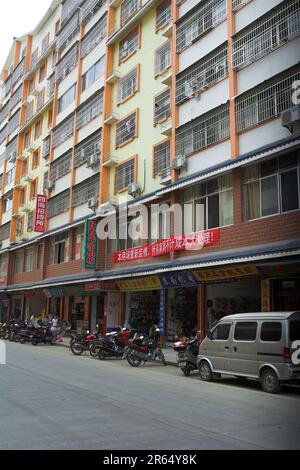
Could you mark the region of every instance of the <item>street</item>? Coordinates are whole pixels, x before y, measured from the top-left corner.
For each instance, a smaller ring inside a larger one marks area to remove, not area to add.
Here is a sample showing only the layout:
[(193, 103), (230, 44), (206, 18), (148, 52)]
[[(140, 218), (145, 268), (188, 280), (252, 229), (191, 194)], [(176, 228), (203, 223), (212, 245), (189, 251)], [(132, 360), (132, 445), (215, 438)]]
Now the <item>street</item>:
[(215, 383), (206, 383), (199, 380), (197, 373), (186, 379), (176, 367), (152, 363), (136, 369), (130, 367), (126, 361), (112, 360), (101, 362), (88, 356), (76, 357), (66, 348), (23, 345), (7, 342), (7, 366), (0, 366), (0, 449), (151, 449), (300, 449), (300, 389), (285, 386), (279, 396), (263, 393), (259, 384), (251, 381), (241, 384), (236, 378), (227, 378)]

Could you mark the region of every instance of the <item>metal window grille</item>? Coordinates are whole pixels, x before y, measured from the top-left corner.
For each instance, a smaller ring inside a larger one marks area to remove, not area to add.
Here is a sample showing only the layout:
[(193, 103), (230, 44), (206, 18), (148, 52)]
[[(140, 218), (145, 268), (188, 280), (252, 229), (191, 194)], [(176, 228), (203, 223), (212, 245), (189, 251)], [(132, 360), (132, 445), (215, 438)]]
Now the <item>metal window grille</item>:
[(12, 77), (12, 84), (13, 86), (20, 80), (22, 76), (24, 71), (25, 59), (24, 57), (17, 66), (13, 72)]
[(47, 97), (50, 98), (54, 95), (55, 79), (55, 74), (53, 73), (49, 79), (47, 81)]
[(236, 124), (237, 132), (241, 132), (245, 130), (253, 127), (267, 120), (277, 116), (282, 112), (292, 106), (292, 83), (296, 80), (300, 80), (300, 69), (299, 66), (290, 71), (279, 75), (263, 84), (256, 87), (240, 96), (236, 99), (235, 108)]
[(236, 11), (240, 9), (252, 0), (232, 0), (232, 10), (235, 11)]
[(103, 107), (103, 93), (102, 91), (99, 93), (85, 104), (81, 106), (77, 113), (76, 128), (79, 129), (83, 127), (102, 113)]
[(192, 98), (197, 93), (201, 92), (204, 88), (213, 86), (214, 84), (228, 76), (228, 53), (227, 44), (224, 44), (208, 55), (194, 64), (178, 76), (176, 82), (176, 104), (180, 104), (186, 100)]
[(300, 34), (300, 0), (291, 0), (282, 3), (273, 11), (265, 15), (253, 24), (249, 26), (246, 30), (239, 33), (233, 40), (233, 50), (232, 55), (234, 68), (239, 69), (244, 67), (250, 63), (269, 53), (286, 43), (286, 41), (291, 40)]
[(49, 46), (49, 43), (50, 35), (48, 34), (43, 38), (42, 43), (42, 47), (41, 54), (43, 55), (45, 53)]
[(2, 241), (8, 238), (9, 238), (10, 228), (10, 222), (6, 224), (1, 226), (0, 229), (0, 240)]
[(52, 136), (52, 147), (55, 148), (71, 136), (72, 136), (74, 129), (74, 115), (71, 115), (69, 118), (62, 123), (53, 131)]
[(5, 150), (4, 157), (5, 160), (8, 160), (14, 157), (16, 157), (17, 153), (17, 137), (16, 137), (8, 144)]
[(135, 163), (134, 159), (132, 159), (116, 167), (115, 174), (115, 192), (117, 192), (127, 188), (129, 184), (133, 182), (134, 181), (135, 173)]
[(126, 142), (127, 141), (133, 139), (136, 135), (137, 127), (136, 118), (136, 114), (134, 111), (134, 113), (122, 120), (117, 123), (116, 130), (116, 145), (119, 146)]
[(212, 28), (217, 26), (222, 21), (226, 19), (226, 0), (213, 0), (202, 2), (196, 11), (186, 18), (179, 22), (177, 27), (176, 44), (177, 53), (188, 47), (196, 40)]
[(18, 217), (16, 221), (16, 234), (19, 238), (23, 233), (23, 217)]
[(10, 92), (11, 91), (12, 81), (12, 77), (10, 74), (9, 77), (5, 80), (4, 87), (4, 98), (6, 98)]
[(78, 144), (75, 149), (75, 166), (76, 168), (82, 165), (86, 162), (88, 158), (95, 155), (100, 156), (101, 146), (101, 129), (84, 141)]
[(73, 70), (77, 65), (78, 61), (78, 44), (77, 44), (69, 51), (67, 53), (56, 66), (56, 75), (55, 80), (58, 84), (59, 83), (67, 77)]
[(65, 48), (69, 46), (72, 40), (78, 35), (80, 27), (79, 17), (79, 13), (77, 11), (72, 18), (61, 30), (58, 37), (57, 46), (57, 51), (62, 52)]
[(124, 0), (122, 4), (121, 5), (121, 16), (120, 20), (121, 26), (123, 26), (139, 7), (139, 1), (137, 0)]
[(79, 7), (83, 0), (66, 0), (63, 4), (62, 8), (61, 19), (61, 24), (64, 25), (67, 21), (73, 14), (76, 10), (78, 6)]
[(11, 98), (10, 103), (10, 110), (13, 110), (16, 105), (21, 102), (22, 94), (22, 84), (15, 92)]
[(120, 55), (119, 60), (121, 64), (131, 53), (132, 53), (138, 49), (139, 43), (139, 34), (138, 30), (135, 30), (128, 36), (123, 40), (120, 43)]
[(72, 104), (75, 99), (76, 85), (75, 83), (71, 88), (70, 88), (59, 98), (58, 103), (58, 114), (65, 110), (70, 104)]
[(7, 172), (6, 171), (5, 178), (5, 184), (7, 185), (13, 182), (14, 181), (15, 171), (15, 167), (14, 167), (11, 169)]
[(8, 125), (7, 125), (2, 129), (0, 131), (0, 145), (6, 140), (7, 136), (8, 129)]
[(164, 171), (170, 168), (170, 142), (168, 141), (155, 146), (154, 150), (153, 171), (154, 176), (162, 174)]
[(29, 232), (33, 230), (33, 220), (34, 212), (32, 211), (28, 213), (27, 222), (27, 231), (29, 231)]
[(33, 114), (33, 101), (29, 102), (26, 106), (26, 122), (27, 122), (32, 118)]
[(136, 67), (133, 71), (128, 74), (118, 81), (118, 94), (117, 98), (118, 102), (120, 102), (124, 100), (128, 97), (134, 94), (137, 90), (137, 69)]
[(171, 5), (171, 0), (167, 0), (157, 7), (156, 25), (156, 29), (159, 30), (170, 22), (172, 18)]
[(0, 113), (0, 125), (1, 125), (3, 121), (7, 120), (9, 114), (10, 108), (10, 101), (9, 101), (1, 108)]
[(42, 153), (42, 157), (45, 158), (49, 155), (50, 151), (50, 143), (51, 139), (50, 136), (46, 138), (43, 142)]
[(37, 104), (36, 109), (37, 111), (41, 110), (44, 104), (44, 90), (40, 91), (37, 97)]
[(19, 125), (20, 114), (20, 110), (18, 110), (10, 120), (8, 124), (8, 135), (9, 135), (17, 129)]
[(70, 151), (52, 162), (51, 164), (50, 171), (50, 179), (54, 181), (55, 181), (69, 173), (71, 171), (72, 155), (72, 151)]
[(80, 15), (80, 20), (83, 24), (87, 24), (91, 19), (96, 12), (105, 4), (106, 4), (106, 0), (86, 0), (83, 4), (81, 8)]
[(229, 105), (227, 104), (223, 105), (212, 110), (178, 129), (176, 133), (176, 154), (189, 155), (210, 145), (219, 142), (228, 138), (230, 133), (229, 118)]
[(158, 75), (167, 69), (171, 66), (171, 47), (170, 40), (163, 45), (163, 46), (156, 50), (155, 55), (155, 73), (156, 77)]
[(82, 59), (88, 55), (106, 36), (107, 32), (107, 15), (105, 15), (84, 37), (82, 41), (81, 48), (81, 59)]
[(37, 47), (33, 52), (31, 56), (31, 59), (30, 68), (33, 68), (38, 61), (39, 57), (39, 51)]
[(74, 187), (72, 195), (72, 207), (76, 207), (85, 203), (91, 198), (98, 197), (99, 193), (99, 184), (100, 180), (99, 177), (99, 173), (91, 178), (88, 179)]
[(157, 96), (155, 97), (154, 104), (154, 123), (157, 124), (157, 123), (166, 119), (171, 116), (171, 104), (170, 87), (163, 92)]
[(49, 199), (48, 203), (47, 212), (47, 218), (53, 217), (61, 213), (66, 212), (69, 208), (69, 203), (70, 189), (69, 189)]

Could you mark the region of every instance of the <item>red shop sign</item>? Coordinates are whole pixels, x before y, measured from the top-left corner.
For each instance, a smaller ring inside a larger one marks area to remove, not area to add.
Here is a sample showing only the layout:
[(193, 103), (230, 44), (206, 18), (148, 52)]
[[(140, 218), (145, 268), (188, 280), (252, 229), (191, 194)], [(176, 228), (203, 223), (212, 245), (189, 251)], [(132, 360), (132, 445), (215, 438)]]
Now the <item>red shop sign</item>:
[(47, 207), (47, 197), (44, 195), (37, 195), (36, 208), (35, 212), (34, 229), (35, 232), (39, 232), (43, 233), (45, 230), (46, 213)]

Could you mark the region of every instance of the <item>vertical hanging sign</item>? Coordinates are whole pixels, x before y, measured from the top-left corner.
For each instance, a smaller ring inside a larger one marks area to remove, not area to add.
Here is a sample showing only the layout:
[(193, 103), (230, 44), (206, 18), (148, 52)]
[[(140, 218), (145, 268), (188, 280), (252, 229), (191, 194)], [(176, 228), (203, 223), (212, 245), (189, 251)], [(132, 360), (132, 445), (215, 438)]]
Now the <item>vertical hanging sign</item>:
[(43, 233), (45, 230), (46, 213), (47, 205), (47, 197), (44, 195), (37, 195), (36, 206), (35, 214), (34, 227), (34, 231)]
[(96, 269), (97, 263), (97, 237), (96, 228), (97, 222), (92, 220), (85, 220), (85, 242), (84, 259), (84, 263), (85, 269)]
[(166, 297), (165, 293), (166, 293), (165, 289), (161, 289), (160, 292), (160, 310), (159, 325), (160, 333), (161, 337), (165, 337), (165, 297)]

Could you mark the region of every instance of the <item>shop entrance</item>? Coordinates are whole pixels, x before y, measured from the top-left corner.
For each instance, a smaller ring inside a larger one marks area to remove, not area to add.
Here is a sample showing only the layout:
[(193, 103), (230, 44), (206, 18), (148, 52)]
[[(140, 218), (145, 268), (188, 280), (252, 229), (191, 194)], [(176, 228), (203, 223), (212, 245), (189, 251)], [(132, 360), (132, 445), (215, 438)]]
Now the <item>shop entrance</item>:
[(274, 311), (287, 311), (300, 310), (300, 279), (288, 279), (284, 280), (273, 280), (274, 304)]
[(139, 331), (148, 334), (150, 329), (154, 324), (159, 325), (160, 303), (160, 290), (153, 290), (155, 291), (137, 292), (130, 292), (126, 294), (126, 321), (129, 322), (132, 331), (134, 332)]
[(190, 337), (196, 334), (198, 326), (197, 305), (198, 305), (197, 296), (197, 287), (168, 289), (168, 300), (167, 329), (167, 341), (172, 341), (173, 343), (175, 337)]
[(85, 297), (83, 296), (74, 296), (70, 297), (70, 319), (72, 327), (72, 329), (76, 329), (77, 325), (77, 322), (83, 322), (85, 317)]

